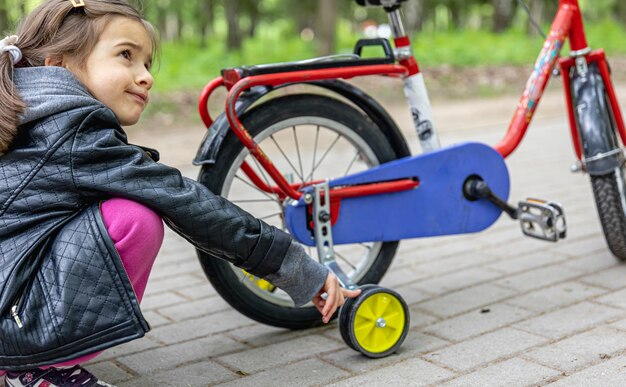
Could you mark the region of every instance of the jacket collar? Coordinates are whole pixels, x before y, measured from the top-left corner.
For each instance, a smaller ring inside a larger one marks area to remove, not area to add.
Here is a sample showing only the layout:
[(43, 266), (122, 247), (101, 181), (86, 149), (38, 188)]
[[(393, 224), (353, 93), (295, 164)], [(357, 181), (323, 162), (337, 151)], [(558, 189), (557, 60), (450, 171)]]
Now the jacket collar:
[(21, 118), (22, 125), (71, 109), (96, 105), (105, 106), (93, 97), (70, 71), (62, 67), (52, 66), (37, 66), (39, 67), (15, 68), (14, 73), (14, 82), (21, 98), (28, 106), (27, 111)]

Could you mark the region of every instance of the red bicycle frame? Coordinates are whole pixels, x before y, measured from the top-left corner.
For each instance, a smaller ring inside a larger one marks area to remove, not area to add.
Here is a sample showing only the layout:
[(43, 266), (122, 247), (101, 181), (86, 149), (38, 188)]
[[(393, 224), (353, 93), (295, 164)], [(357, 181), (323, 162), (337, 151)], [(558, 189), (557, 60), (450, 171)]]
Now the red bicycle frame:
[(577, 0), (560, 0), (558, 10), (542, 50), (535, 64), (534, 70), (529, 79), (516, 111), (505, 136), (494, 148), (505, 157), (514, 151), (520, 143), (528, 127), (551, 74), (558, 59), (563, 81), (573, 144), (576, 155), (581, 160), (581, 145), (574, 114), (568, 74), (575, 61), (574, 57), (559, 59), (559, 53), (565, 40), (568, 39), (573, 56), (583, 55), (588, 63), (597, 63), (606, 88), (608, 98), (612, 108), (617, 127), (622, 143), (626, 143), (626, 132), (610, 76), (604, 52), (601, 48), (591, 52), (588, 47), (585, 35), (580, 7)]
[[(505, 158), (518, 147), (526, 132), (553, 70), (558, 62), (564, 87), (573, 144), (576, 156), (581, 159), (581, 144), (574, 115), (568, 74), (575, 61), (574, 57), (558, 59), (566, 38), (569, 42), (572, 56), (584, 57), (587, 63), (597, 63), (606, 88), (607, 94), (622, 143), (626, 144), (626, 131), (610, 76), (608, 66), (603, 49), (590, 51), (587, 44), (578, 0), (560, 0), (558, 10), (551, 26), (550, 31), (529, 78), (512, 120), (504, 137), (494, 148)], [(213, 121), (208, 112), (207, 104), (211, 94), (218, 87), (225, 86), (228, 90), (225, 106), (225, 113), (231, 128), (239, 139), (276, 183), (274, 187), (268, 186), (247, 163), (243, 162), (242, 169), (256, 186), (266, 192), (276, 194), (282, 199), (288, 197), (299, 199), (302, 195), (302, 184), (289, 184), (249, 134), (236, 114), (235, 107), (237, 100), (241, 93), (255, 86), (277, 86), (287, 84), (333, 79), (347, 79), (360, 76), (378, 75), (404, 77), (418, 73), (419, 69), (416, 59), (412, 56), (400, 60), (398, 64), (386, 64), (342, 67), (284, 72), (243, 77), (238, 69), (225, 70), (222, 76), (212, 81), (204, 88), (199, 101), (199, 112), (204, 123), (208, 128)], [(368, 195), (414, 188), (420, 183), (414, 180), (398, 181), (381, 184), (371, 184), (355, 188), (340, 188), (331, 190), (331, 197)], [(396, 48), (411, 47), (408, 36), (395, 37)], [(341, 193), (347, 189), (350, 193)]]

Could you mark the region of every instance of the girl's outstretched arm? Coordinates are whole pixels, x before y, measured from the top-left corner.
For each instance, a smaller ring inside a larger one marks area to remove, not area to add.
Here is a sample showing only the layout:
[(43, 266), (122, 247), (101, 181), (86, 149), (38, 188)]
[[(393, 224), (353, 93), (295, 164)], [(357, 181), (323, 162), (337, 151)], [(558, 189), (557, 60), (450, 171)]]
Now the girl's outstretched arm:
[(95, 202), (113, 197), (126, 198), (148, 206), (160, 215), (168, 226), (199, 249), (213, 256), (226, 260), (256, 276), (265, 278), (287, 292), (298, 306), (309, 302), (323, 286), (328, 275), (328, 269), (305, 254), (301, 246), (293, 241), (290, 235), (256, 218), (197, 182), (182, 176), (178, 170), (156, 162), (138, 146), (128, 144), (125, 133), (116, 123), (116, 118), (109, 109), (102, 107), (89, 113), (79, 126), (71, 144), (71, 162), (72, 180), (77, 191), (86, 202)]

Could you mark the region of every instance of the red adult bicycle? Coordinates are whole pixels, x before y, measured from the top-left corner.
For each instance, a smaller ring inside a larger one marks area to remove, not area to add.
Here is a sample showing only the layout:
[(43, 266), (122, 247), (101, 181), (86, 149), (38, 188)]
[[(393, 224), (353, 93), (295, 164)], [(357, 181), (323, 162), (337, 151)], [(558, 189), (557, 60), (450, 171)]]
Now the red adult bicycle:
[[(401, 20), (401, 0), (356, 0), (360, 5), (379, 6), (387, 12), (392, 29), (394, 47), (385, 39), (359, 39), (352, 54), (319, 58), (303, 61), (222, 69), (222, 76), (209, 82), (199, 100), (200, 115), (209, 129), (193, 163), (202, 166), (198, 181), (260, 218), (291, 233), (338, 276), (344, 287), (363, 287), (361, 296), (346, 303), (339, 314), (341, 335), (349, 346), (369, 357), (381, 357), (394, 352), (403, 341), (409, 326), (408, 308), (398, 293), (376, 285), (391, 264), (400, 239), (476, 232), (491, 226), (503, 211), (520, 222), (525, 235), (554, 242), (566, 236), (564, 212), (559, 203), (531, 198), (514, 206), (508, 204), (509, 174), (504, 160), (520, 145), (551, 74), (560, 73), (564, 88), (573, 145), (581, 169), (589, 174), (599, 215), (609, 248), (619, 260), (626, 260), (626, 189), (622, 144), (626, 144), (626, 133), (603, 49), (591, 50), (587, 44), (578, 0), (562, 0), (505, 137), (494, 147), (478, 143), (463, 143), (441, 148), (433, 121), (426, 88)], [(241, 313), (266, 324), (294, 329), (310, 327), (320, 323), (319, 313), (311, 305), (296, 309), (287, 295), (267, 282), (199, 250), (198, 254), (204, 271), (221, 296)], [(423, 153), (413, 156), (393, 119), (375, 99), (342, 79), (372, 75), (401, 79)], [(213, 120), (206, 106), (211, 95), (219, 86), (228, 89), (224, 113)], [(362, 58), (362, 49), (369, 46), (380, 47), (385, 54), (375, 58)], [(559, 56), (565, 40), (569, 40), (570, 55)]]

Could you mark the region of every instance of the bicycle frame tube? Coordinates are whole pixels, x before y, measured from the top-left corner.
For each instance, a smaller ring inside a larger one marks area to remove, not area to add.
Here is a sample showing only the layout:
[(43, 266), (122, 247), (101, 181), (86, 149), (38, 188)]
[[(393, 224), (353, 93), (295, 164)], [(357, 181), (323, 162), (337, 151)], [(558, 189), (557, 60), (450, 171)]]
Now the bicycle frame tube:
[[(560, 0), (559, 7), (542, 50), (538, 57), (533, 71), (528, 80), (516, 111), (505, 136), (494, 148), (505, 158), (514, 151), (520, 143), (531, 121), (538, 104), (557, 61), (565, 39), (569, 39), (570, 47), (573, 53), (580, 53), (588, 50), (587, 43), (584, 31), (581, 13), (577, 0)], [(568, 75), (563, 74), (564, 81)]]
[(199, 99), (198, 106), (199, 113), (204, 124), (208, 128), (212, 125), (213, 121), (208, 111), (208, 102), (211, 94), (219, 87), (223, 86), (224, 82), (223, 77), (219, 77), (209, 82), (202, 91)]

